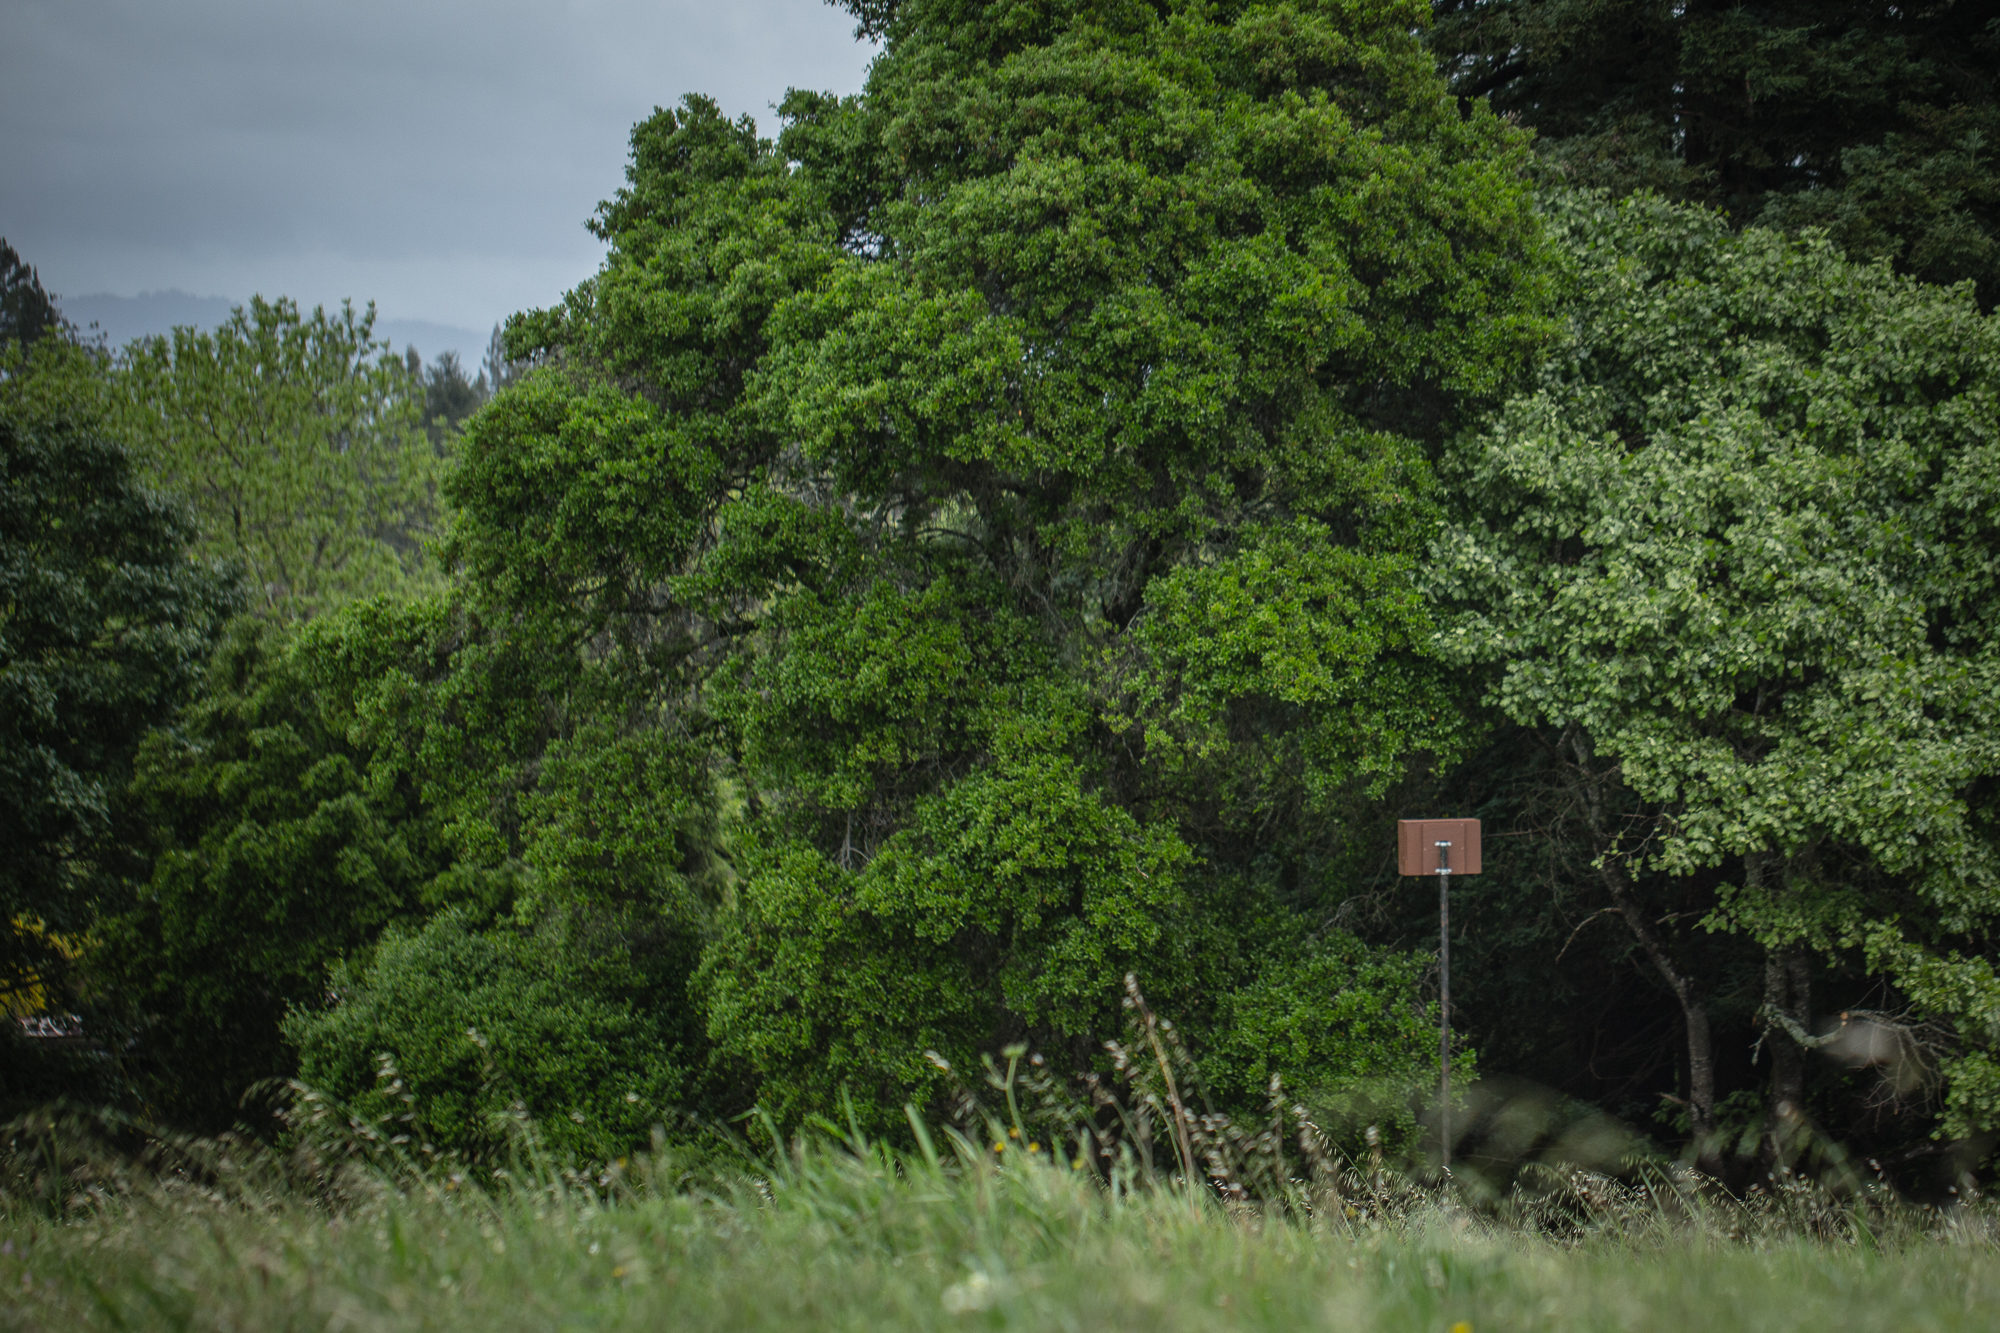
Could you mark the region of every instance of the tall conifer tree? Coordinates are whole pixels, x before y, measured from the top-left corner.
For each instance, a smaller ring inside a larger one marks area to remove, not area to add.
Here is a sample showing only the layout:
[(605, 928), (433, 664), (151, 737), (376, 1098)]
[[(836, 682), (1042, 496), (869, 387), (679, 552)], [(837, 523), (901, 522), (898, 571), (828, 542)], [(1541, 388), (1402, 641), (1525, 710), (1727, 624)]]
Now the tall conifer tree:
[(1738, 225), (1823, 226), (1860, 257), (1889, 256), (1905, 271), (1938, 283), (1974, 279), (1988, 308), (2000, 299), (2000, 21), (1988, 6), (1953, 0), (1900, 4), (1856, 0), (1438, 0), (1432, 42), (1461, 97), (1490, 99), (1494, 108), (1536, 130), (1542, 157), (1563, 182), (1625, 190), (1649, 186), (1673, 198), (1722, 208)]

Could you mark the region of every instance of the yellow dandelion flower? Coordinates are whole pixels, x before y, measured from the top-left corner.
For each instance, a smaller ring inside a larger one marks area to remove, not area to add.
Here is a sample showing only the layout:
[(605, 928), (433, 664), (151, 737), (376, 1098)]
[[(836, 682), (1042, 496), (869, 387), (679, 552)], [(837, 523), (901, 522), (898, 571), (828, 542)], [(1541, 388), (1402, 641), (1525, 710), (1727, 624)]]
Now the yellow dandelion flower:
[(1450, 1327), (1449, 1333), (1473, 1333), (1473, 1325), (1468, 1321), (1461, 1320), (1453, 1323)]

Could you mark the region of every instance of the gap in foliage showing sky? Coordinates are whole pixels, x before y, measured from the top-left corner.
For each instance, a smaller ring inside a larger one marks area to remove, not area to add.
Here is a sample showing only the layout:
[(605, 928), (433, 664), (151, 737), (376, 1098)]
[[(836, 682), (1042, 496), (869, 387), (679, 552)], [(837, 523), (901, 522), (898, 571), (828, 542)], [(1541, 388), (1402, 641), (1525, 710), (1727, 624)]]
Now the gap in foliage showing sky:
[[(415, 0), (306, 4), (237, 0), (5, 0), (0, 34), (0, 230), (59, 300), (163, 292), (228, 297), (292, 295), (304, 304), (375, 300), (383, 319), (484, 333), (512, 311), (549, 304), (595, 268), (603, 250), (582, 224), (622, 184), (629, 130), (638, 119), (695, 91), (775, 132), (773, 106), (790, 86), (858, 92), (874, 49), (854, 39), (852, 17), (817, 0)], [(96, 307), (133, 318), (137, 304), (97, 301)]]

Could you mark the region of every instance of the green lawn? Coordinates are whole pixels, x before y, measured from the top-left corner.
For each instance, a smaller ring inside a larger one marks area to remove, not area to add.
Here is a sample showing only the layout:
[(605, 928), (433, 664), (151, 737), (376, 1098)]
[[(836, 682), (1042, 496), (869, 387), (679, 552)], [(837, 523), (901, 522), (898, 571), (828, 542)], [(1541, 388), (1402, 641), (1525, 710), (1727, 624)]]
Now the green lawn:
[(1836, 1240), (1806, 1240), (1780, 1210), (1701, 1209), (1669, 1219), (1659, 1208), (1598, 1213), (1567, 1239), (1418, 1202), (1375, 1221), (1323, 1201), (1316, 1219), (1265, 1220), (1161, 1188), (1117, 1196), (1060, 1164), (936, 1170), (921, 1162), (825, 1152), (808, 1163), (703, 1189), (682, 1182), (591, 1191), (555, 1181), (483, 1194), (442, 1184), (393, 1187), (376, 1176), (331, 1210), (278, 1191), (153, 1188), (136, 1197), (76, 1208), (67, 1221), (16, 1206), (0, 1214), (0, 1328), (383, 1329), (707, 1328), (1360, 1329), (1410, 1330), (1683, 1329), (1991, 1329), (2000, 1325), (2000, 1232), (1988, 1211), (1903, 1215), (1879, 1237), (1849, 1228)]

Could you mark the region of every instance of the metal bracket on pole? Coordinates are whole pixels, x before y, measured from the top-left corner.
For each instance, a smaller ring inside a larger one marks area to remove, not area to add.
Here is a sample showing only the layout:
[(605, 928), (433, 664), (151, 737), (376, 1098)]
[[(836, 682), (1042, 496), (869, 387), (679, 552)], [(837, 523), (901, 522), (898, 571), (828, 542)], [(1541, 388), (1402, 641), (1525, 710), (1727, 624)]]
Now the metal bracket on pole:
[(1448, 1175), (1451, 1161), (1450, 1044), (1450, 932), (1449, 923), (1450, 841), (1437, 841), (1438, 855), (1437, 879), (1439, 896), (1440, 942), (1440, 1138), (1442, 1167)]
[(1442, 1164), (1448, 1174), (1452, 1149), (1450, 1087), (1450, 948), (1449, 886), (1452, 874), (1477, 875), (1482, 872), (1480, 821), (1473, 819), (1401, 820), (1398, 829), (1398, 866), (1401, 876), (1435, 876), (1438, 888), (1440, 933), (1440, 1034), (1440, 1139)]

